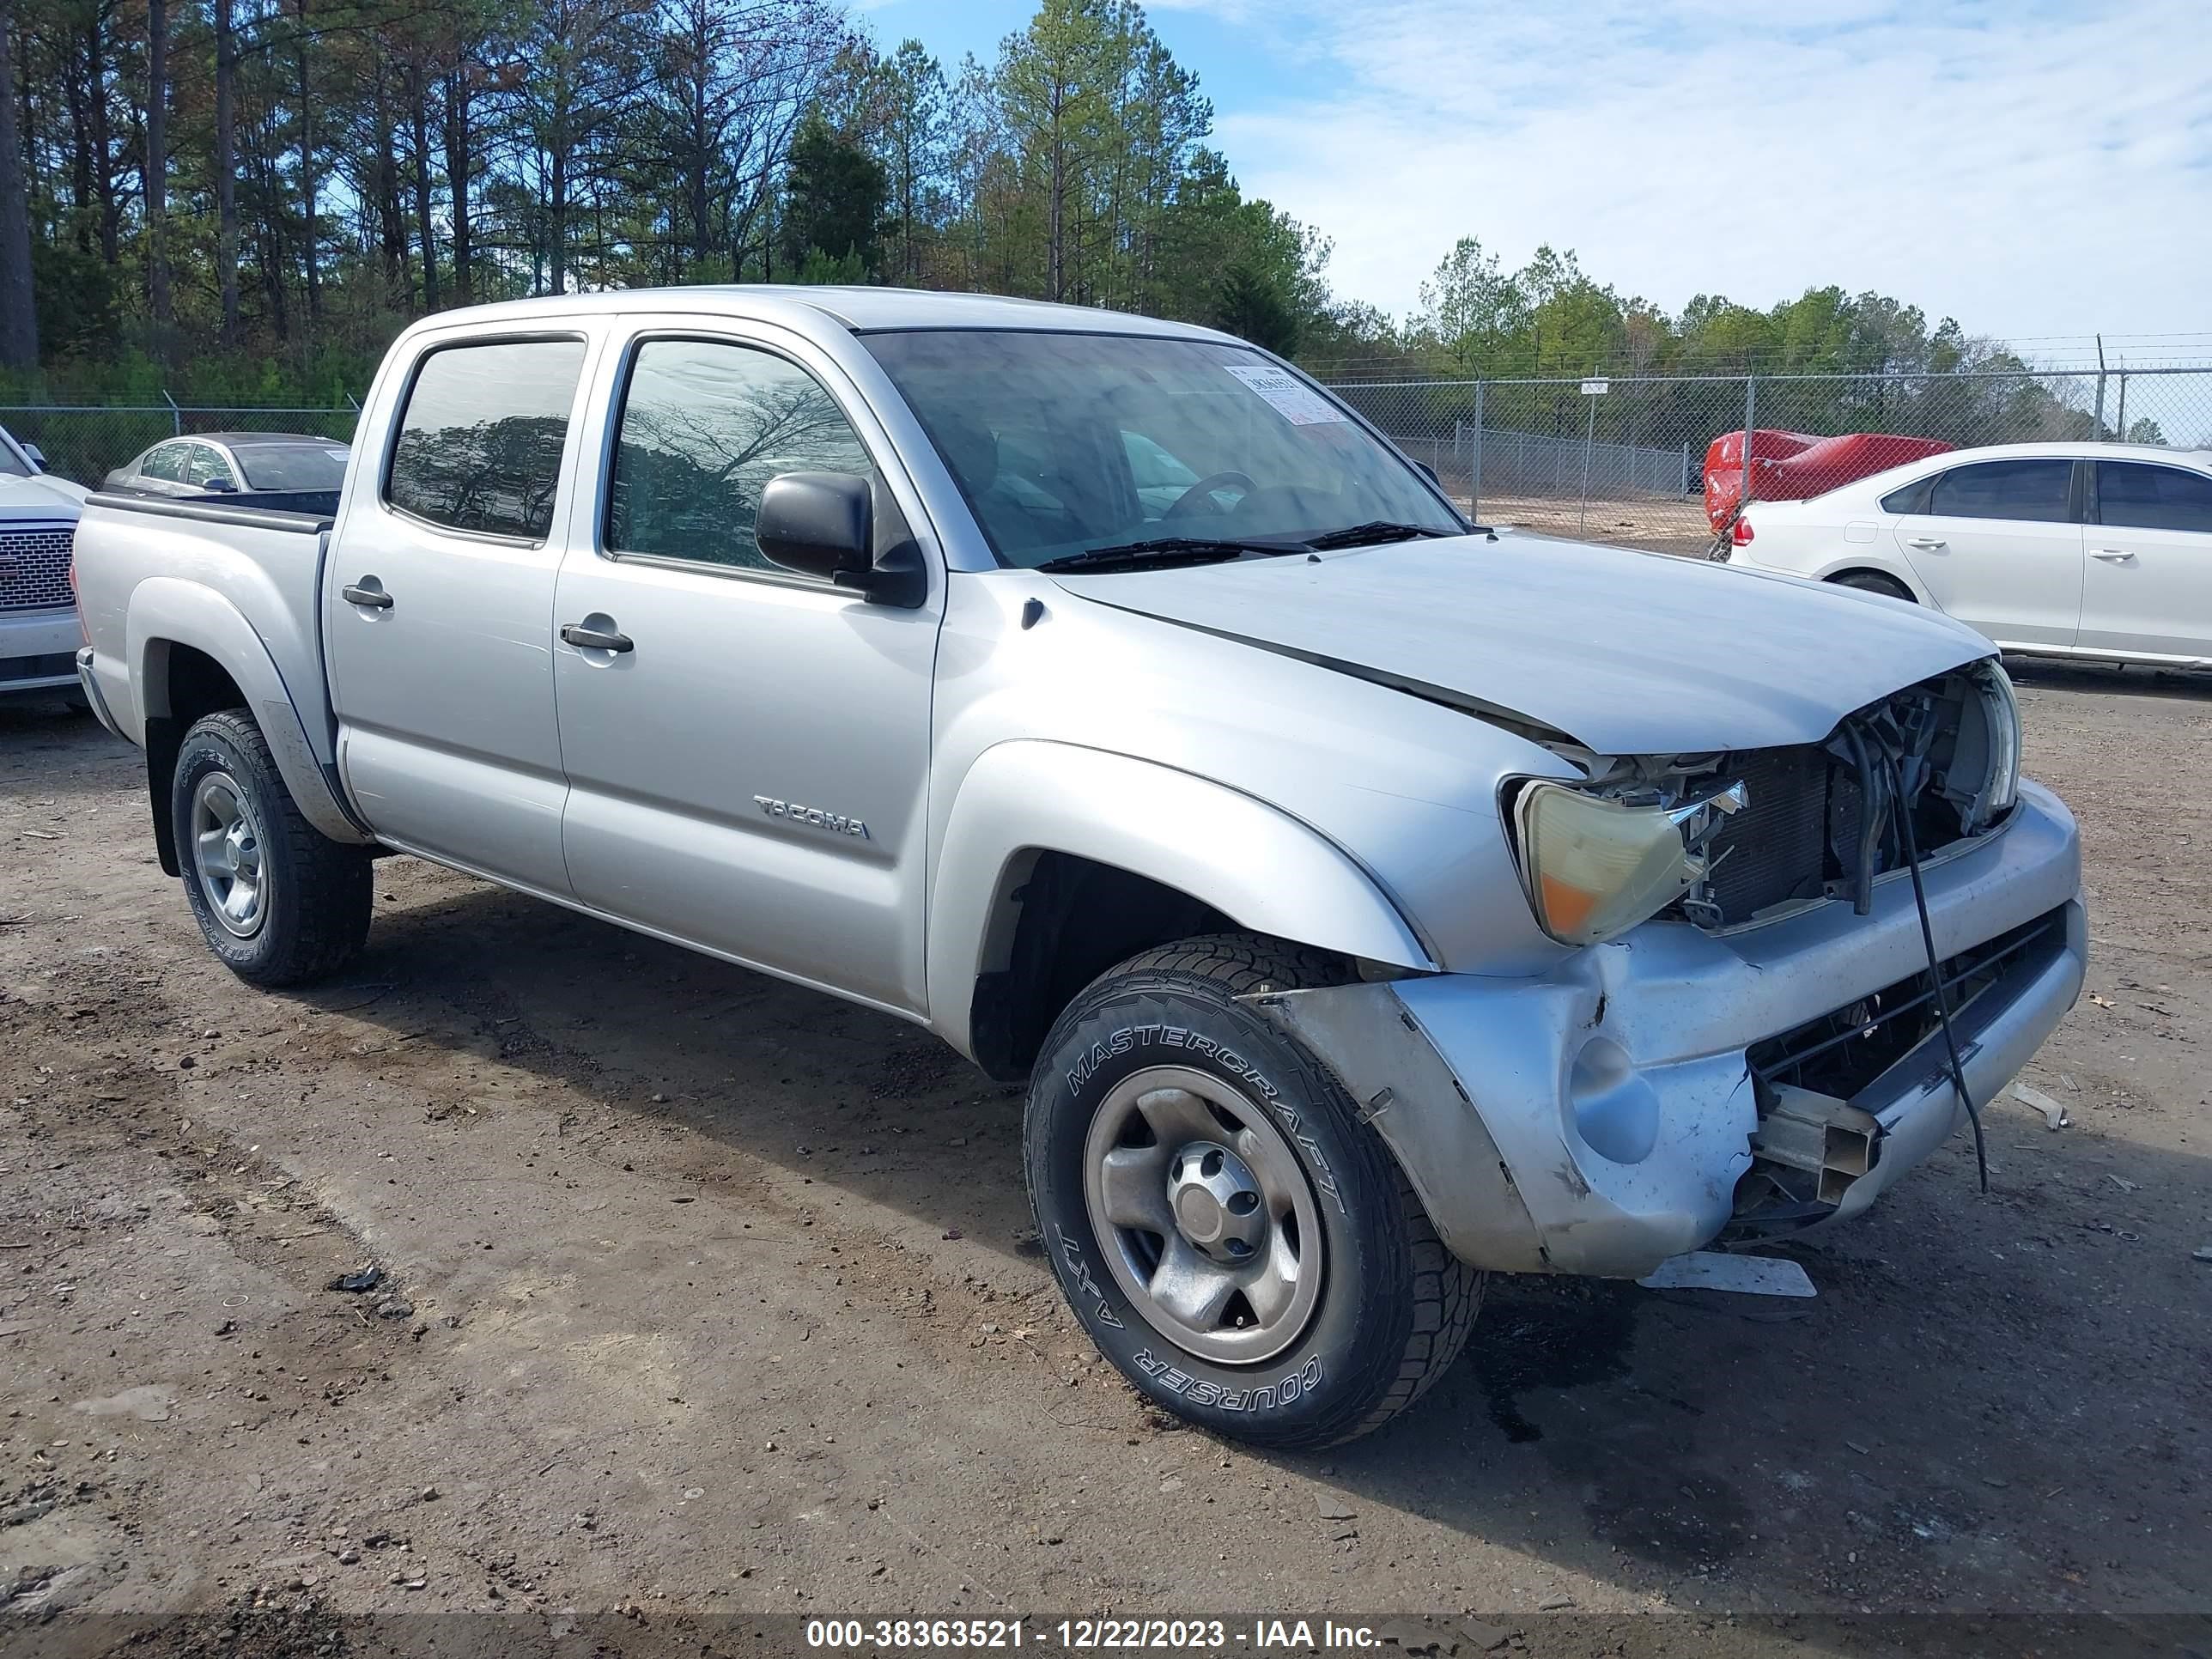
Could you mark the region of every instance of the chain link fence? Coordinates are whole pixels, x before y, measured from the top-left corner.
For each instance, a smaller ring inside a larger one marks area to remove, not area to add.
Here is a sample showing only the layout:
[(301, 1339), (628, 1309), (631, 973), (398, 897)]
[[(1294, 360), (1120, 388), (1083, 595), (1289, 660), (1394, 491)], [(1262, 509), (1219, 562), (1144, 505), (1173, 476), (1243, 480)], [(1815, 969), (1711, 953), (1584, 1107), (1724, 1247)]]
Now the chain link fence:
[(1687, 555), (1709, 548), (1746, 495), (1743, 435), (1752, 434), (1748, 499), (1802, 498), (1940, 449), (2048, 440), (2124, 441), (2179, 448), (2212, 448), (2212, 366), (2142, 369), (1917, 374), (1698, 375), (1330, 382), (1332, 389), (1440, 477), (1480, 521)]
[(0, 423), (21, 443), (38, 448), (50, 472), (97, 489), (110, 473), (161, 440), (180, 435), (246, 430), (293, 433), (349, 443), (359, 416), (358, 407), (322, 408), (184, 406), (166, 402), (153, 405), (0, 405)]

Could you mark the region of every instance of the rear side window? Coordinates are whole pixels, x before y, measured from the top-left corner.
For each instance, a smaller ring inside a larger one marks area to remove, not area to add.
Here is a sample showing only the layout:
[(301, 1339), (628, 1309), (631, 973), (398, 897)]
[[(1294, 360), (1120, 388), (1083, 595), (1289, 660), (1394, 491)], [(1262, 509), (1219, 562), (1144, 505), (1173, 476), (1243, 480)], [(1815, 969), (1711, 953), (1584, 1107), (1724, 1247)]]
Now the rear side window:
[(2072, 461), (2062, 458), (1984, 462), (1952, 469), (1936, 478), (1929, 510), (1935, 515), (2045, 522), (2069, 522)]
[(1929, 501), (1936, 480), (1933, 476), (1918, 479), (1883, 496), (1880, 503), (1884, 511), (1896, 514), (1923, 514), (1929, 511)]
[(2100, 523), (2109, 526), (2212, 533), (2212, 477), (2172, 467), (2142, 464), (2099, 462), (2098, 480)]
[(410, 389), (385, 486), (388, 504), (418, 519), (457, 530), (543, 541), (550, 533), (560, 464), (586, 349), (578, 340), (495, 341), (440, 349), (424, 356)]
[(187, 447), (180, 444), (166, 444), (155, 447), (144, 457), (139, 467), (140, 476), (171, 482), (179, 482)]
[(616, 552), (754, 568), (775, 568), (759, 550), (753, 528), (766, 484), (774, 477), (799, 471), (870, 474), (872, 459), (829, 392), (805, 369), (769, 352), (732, 343), (666, 338), (640, 344), (626, 388), (613, 462), (605, 533), (608, 548)]

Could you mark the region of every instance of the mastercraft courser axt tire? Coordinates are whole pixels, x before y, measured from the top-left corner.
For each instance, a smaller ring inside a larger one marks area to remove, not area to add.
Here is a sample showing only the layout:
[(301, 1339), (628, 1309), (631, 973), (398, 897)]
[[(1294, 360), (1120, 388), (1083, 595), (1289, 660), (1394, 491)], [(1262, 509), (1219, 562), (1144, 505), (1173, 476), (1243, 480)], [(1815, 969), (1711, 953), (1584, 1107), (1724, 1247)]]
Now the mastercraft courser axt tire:
[(1240, 997), (1342, 982), (1344, 964), (1323, 954), (1264, 938), (1237, 934), (1192, 939), (1134, 957), (1102, 975), (1066, 1008), (1048, 1036), (1032, 1076), (1024, 1125), (1026, 1170), (1040, 1237), (1062, 1291), (1097, 1346), (1145, 1396), (1169, 1413), (1223, 1437), (1286, 1450), (1322, 1447), (1366, 1434), (1413, 1404), (1447, 1370), (1464, 1344), (1480, 1306), (1484, 1277), (1448, 1253), (1395, 1162), (1327, 1067)]
[(373, 868), (367, 850), (329, 840), (301, 814), (255, 722), (243, 711), (226, 711), (203, 717), (186, 732), (177, 757), (169, 802), (178, 857), (189, 904), (210, 949), (240, 977), (263, 988), (300, 985), (328, 975), (350, 963), (365, 942), (373, 907)]

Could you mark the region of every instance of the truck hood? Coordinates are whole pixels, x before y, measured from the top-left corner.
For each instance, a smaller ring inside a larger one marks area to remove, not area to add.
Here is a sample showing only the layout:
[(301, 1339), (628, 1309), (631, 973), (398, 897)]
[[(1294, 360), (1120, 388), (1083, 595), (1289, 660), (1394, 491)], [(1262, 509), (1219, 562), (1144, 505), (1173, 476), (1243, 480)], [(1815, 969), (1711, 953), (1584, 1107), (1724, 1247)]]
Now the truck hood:
[(1188, 568), (1055, 577), (1061, 587), (1088, 600), (1288, 655), (1514, 724), (1543, 728), (1605, 755), (1656, 755), (1799, 744), (1823, 740), (1843, 715), (1898, 690), (1993, 652), (1986, 639), (1937, 613), (1859, 591), (1632, 550), (1534, 538), (1465, 537)]
[(74, 520), (86, 493), (82, 487), (46, 474), (32, 478), (9, 474), (0, 475), (0, 519), (32, 519)]

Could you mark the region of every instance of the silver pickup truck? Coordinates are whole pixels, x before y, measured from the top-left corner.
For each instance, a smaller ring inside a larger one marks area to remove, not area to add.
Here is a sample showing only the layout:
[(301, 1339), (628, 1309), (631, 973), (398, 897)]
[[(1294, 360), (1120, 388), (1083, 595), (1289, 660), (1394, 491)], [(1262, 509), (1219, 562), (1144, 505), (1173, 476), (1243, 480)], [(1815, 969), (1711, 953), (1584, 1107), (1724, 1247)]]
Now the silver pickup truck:
[(94, 495), (76, 539), (83, 687), (110, 728), (145, 748), (156, 844), (214, 951), (250, 981), (289, 985), (343, 967), (370, 926), (372, 857), (407, 853), (924, 1024), (996, 1078), (1027, 1080), (1024, 1164), (1041, 1237), (1076, 1316), (1139, 1390), (1209, 1430), (1278, 1446), (1318, 1445), (1366, 1431), (1419, 1397), (1467, 1340), (1486, 1270), (1663, 1279), (1692, 1252), (1787, 1237), (1852, 1216), (1946, 1139), (2025, 1062), (2077, 997), (2086, 951), (2075, 828), (2056, 798), (2018, 776), (2019, 714), (1986, 641), (1936, 614), (1847, 589), (1469, 526), (1435, 480), (1328, 392), (1261, 350), (1207, 331), (1090, 310), (880, 289), (696, 289), (575, 296), (439, 314), (399, 337), (373, 386), (332, 520)]

